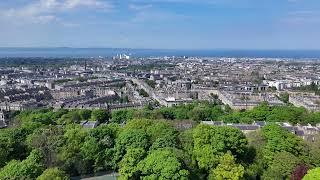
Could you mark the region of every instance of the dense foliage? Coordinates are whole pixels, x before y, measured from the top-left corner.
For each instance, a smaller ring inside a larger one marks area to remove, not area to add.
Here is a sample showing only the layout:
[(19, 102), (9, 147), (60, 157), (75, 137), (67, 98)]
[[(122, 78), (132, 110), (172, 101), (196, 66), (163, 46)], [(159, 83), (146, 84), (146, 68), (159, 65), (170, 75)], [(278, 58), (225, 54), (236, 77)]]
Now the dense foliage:
[(45, 170), (37, 179), (38, 180), (67, 180), (69, 179), (65, 172), (60, 170), (57, 168), (49, 168)]
[(319, 179), (320, 175), (320, 168), (314, 168), (316, 169), (311, 169), (313, 170), (308, 171), (307, 175), (302, 179), (304, 180), (314, 180)]
[[(64, 180), (74, 176), (103, 172), (119, 172), (121, 179), (209, 179), (220, 180), (261, 179), (265, 180), (274, 179), (309, 179), (320, 174), (318, 170), (313, 168), (320, 167), (320, 139), (313, 142), (307, 142), (283, 128), (271, 123), (260, 130), (245, 135), (238, 129), (226, 126), (211, 126), (198, 123), (203, 120), (223, 120), (227, 122), (241, 123), (249, 123), (260, 120), (273, 122), (278, 121), (286, 121), (294, 123), (320, 123), (320, 114), (308, 112), (303, 109), (290, 106), (278, 107), (269, 107), (266, 103), (247, 111), (234, 111), (227, 107), (214, 103), (196, 103), (169, 108), (165, 107), (157, 108), (150, 105), (143, 109), (131, 109), (115, 111), (111, 113), (103, 110), (57, 110), (47, 109), (19, 112), (8, 129), (0, 129), (0, 179), (59, 179)], [(80, 121), (97, 121), (101, 124), (93, 129), (82, 128)]]
[(267, 103), (263, 103), (259, 106), (253, 109), (245, 111), (239, 111), (231, 110), (229, 106), (220, 105), (216, 102), (212, 103), (204, 102), (195, 102), (190, 104), (171, 107), (162, 107), (154, 109), (152, 106), (147, 106), (143, 109), (130, 109), (115, 111), (112, 112), (112, 122), (120, 123), (128, 120), (144, 118), (151, 119), (181, 120), (192, 120), (198, 122), (211, 120), (214, 121), (223, 121), (227, 123), (241, 123), (250, 124), (256, 121), (279, 122), (288, 122), (294, 124), (298, 123), (304, 125), (310, 124), (315, 125), (320, 123), (320, 112), (309, 112), (305, 109), (301, 107), (297, 107), (289, 105), (285, 106), (280, 106), (270, 107)]

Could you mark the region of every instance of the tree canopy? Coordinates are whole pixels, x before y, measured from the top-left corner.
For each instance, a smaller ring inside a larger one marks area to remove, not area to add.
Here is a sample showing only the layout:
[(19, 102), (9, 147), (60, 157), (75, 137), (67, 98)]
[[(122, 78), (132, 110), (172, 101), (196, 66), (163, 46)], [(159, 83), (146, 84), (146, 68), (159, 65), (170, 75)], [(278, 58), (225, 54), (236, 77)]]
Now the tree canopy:
[[(111, 113), (105, 110), (55, 110), (51, 109), (29, 110), (15, 113), (13, 120), (8, 128), (0, 130), (0, 179), (67, 179), (76, 176), (105, 172), (118, 172), (121, 179), (217, 179), (229, 179), (233, 180), (242, 179), (301, 179), (304, 175), (306, 179), (316, 177), (317, 169), (320, 165), (320, 136), (315, 136), (315, 141), (308, 142), (273, 122), (278, 121), (287, 121), (293, 123), (310, 123), (314, 124), (320, 122), (320, 113), (309, 112), (302, 108), (297, 108), (289, 105), (281, 107), (270, 107), (266, 102), (251, 110), (243, 111), (232, 110), (227, 106), (222, 105), (217, 101), (212, 102), (194, 102), (190, 104), (171, 107), (159, 107), (151, 104), (147, 108), (118, 110)], [(200, 122), (206, 120), (222, 120), (228, 123), (250, 123), (260, 120), (270, 122), (266, 126), (254, 132), (244, 134), (239, 129), (228, 126), (210, 126)], [(83, 128), (80, 121), (99, 121), (97, 128)]]
[(56, 168), (49, 168), (44, 171), (37, 179), (38, 180), (68, 180), (69, 178), (64, 171), (61, 170), (55, 167)]
[(319, 179), (320, 175), (320, 169), (319, 167), (314, 169), (309, 170), (305, 176), (304, 176), (303, 180), (314, 180)]

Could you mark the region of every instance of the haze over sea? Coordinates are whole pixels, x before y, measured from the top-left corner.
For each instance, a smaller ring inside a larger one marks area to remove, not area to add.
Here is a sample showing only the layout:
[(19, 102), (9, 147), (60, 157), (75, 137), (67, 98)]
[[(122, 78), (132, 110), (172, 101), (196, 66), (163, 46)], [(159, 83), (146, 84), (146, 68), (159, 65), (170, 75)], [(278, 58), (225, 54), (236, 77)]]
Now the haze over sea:
[(139, 49), (117, 48), (0, 48), (0, 57), (96, 57), (100, 56), (107, 57), (115, 56), (118, 54), (126, 54), (135, 57), (165, 56), (181, 56), (204, 57), (235, 57), (268, 58), (266, 57), (273, 58), (320, 58), (320, 50), (226, 50), (222, 49), (212, 50), (176, 50), (154, 49)]

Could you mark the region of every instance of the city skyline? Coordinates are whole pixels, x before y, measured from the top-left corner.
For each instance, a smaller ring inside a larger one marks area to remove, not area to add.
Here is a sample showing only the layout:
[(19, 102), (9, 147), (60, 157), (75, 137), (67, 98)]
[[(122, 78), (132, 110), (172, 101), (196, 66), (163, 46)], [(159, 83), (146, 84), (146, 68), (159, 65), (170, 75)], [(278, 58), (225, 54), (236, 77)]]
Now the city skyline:
[(316, 36), (320, 36), (320, 15), (317, 11), (320, 7), (320, 3), (315, 0), (304, 1), (300, 0), (272, 0), (267, 2), (260, 0), (240, 0), (236, 1), (226, 0), (203, 0), (199, 1), (189, 0), (127, 0), (119, 2), (112, 0), (16, 0), (0, 2), (0, 22), (2, 29), (0, 35), (1, 40), (0, 47), (100, 47), (166, 49), (320, 49)]

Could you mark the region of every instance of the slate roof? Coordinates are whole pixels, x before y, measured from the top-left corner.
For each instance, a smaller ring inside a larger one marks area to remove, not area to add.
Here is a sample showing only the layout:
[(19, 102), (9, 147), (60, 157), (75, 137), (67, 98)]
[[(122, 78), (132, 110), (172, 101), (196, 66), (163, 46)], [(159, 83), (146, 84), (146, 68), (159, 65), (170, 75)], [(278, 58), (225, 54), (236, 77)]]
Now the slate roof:
[(98, 123), (98, 121), (81, 121), (81, 123), (80, 123), (82, 127), (87, 128), (93, 128), (97, 127)]
[(284, 128), (292, 132), (296, 132), (297, 130), (297, 128), (293, 126), (282, 126), (282, 128)]
[(255, 121), (255, 123), (253, 124), (260, 125), (258, 126), (262, 127), (266, 125), (266, 122), (264, 121)]
[(256, 125), (250, 125), (238, 124), (234, 124), (230, 126), (237, 128), (241, 130), (256, 130), (260, 128), (260, 126)]
[(302, 130), (298, 130), (294, 133), (299, 136), (304, 136), (304, 131)]

